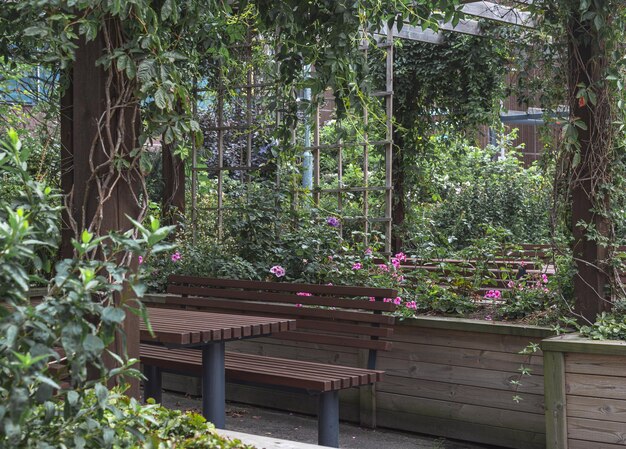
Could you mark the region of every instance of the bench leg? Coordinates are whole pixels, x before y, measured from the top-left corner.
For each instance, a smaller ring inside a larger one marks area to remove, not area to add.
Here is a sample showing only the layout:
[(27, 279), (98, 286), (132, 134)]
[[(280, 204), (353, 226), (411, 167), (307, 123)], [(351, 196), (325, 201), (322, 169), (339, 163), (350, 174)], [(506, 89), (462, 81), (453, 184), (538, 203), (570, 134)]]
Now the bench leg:
[(318, 422), (318, 445), (325, 446), (339, 448), (339, 395), (338, 391), (321, 392), (319, 399)]
[(162, 402), (162, 374), (161, 369), (155, 366), (144, 365), (143, 370), (144, 375), (146, 379), (144, 382), (144, 402), (149, 398), (153, 398), (157, 404)]
[(202, 408), (204, 417), (218, 428), (225, 429), (225, 346), (224, 342), (216, 342), (203, 347), (202, 352)]

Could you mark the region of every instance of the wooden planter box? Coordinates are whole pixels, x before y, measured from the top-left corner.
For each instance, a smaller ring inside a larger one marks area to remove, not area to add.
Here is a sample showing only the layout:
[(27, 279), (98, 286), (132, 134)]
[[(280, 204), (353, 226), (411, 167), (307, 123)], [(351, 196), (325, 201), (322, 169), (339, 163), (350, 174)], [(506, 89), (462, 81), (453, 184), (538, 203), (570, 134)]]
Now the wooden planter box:
[[(531, 342), (539, 343), (542, 339), (554, 335), (550, 329), (540, 327), (513, 325), (455, 318), (421, 317), (397, 322), (393, 338), (393, 350), (379, 353), (377, 367), (386, 371), (385, 380), (377, 385), (375, 391), (350, 389), (341, 392), (341, 418), (352, 422), (375, 423), (380, 427), (434, 435), (513, 448), (530, 449), (545, 447), (545, 423), (543, 403), (543, 356), (540, 352), (533, 355), (528, 365), (533, 371), (533, 376), (521, 378), (522, 384), (517, 393), (510, 381), (519, 378), (519, 368), (529, 358), (517, 353)], [(320, 345), (265, 339), (229, 343), (228, 350), (241, 350), (266, 355), (356, 366), (363, 365), (365, 357), (357, 351), (342, 352)], [(229, 400), (303, 413), (314, 413), (317, 402), (297, 393), (244, 385), (229, 385), (226, 393)], [(197, 384), (179, 376), (164, 375), (164, 388), (198, 394)], [(524, 399), (518, 404), (513, 401), (515, 393)]]
[(626, 447), (626, 342), (618, 341), (594, 341), (580, 337), (577, 333), (546, 339), (541, 345), (544, 352), (546, 379), (545, 387), (547, 443), (548, 449), (613, 449)]
[[(545, 434), (543, 400), (543, 358), (540, 352), (530, 358), (517, 353), (531, 342), (539, 343), (542, 339), (553, 334), (548, 328), (523, 326), (464, 319), (421, 317), (400, 322), (395, 329), (392, 351), (380, 354), (379, 367), (386, 370), (386, 379), (377, 386), (377, 419), (380, 426), (520, 449), (545, 448)], [(516, 393), (511, 381), (519, 379), (519, 368), (524, 363), (532, 369), (533, 376), (521, 378), (522, 385)], [(514, 394), (519, 394), (523, 399), (519, 404), (513, 401)]]

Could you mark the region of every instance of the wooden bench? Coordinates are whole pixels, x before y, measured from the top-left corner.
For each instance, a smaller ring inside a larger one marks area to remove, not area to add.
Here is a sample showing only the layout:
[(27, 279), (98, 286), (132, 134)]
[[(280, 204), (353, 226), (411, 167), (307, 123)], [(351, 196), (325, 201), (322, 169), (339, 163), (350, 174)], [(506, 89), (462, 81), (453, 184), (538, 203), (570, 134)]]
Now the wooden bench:
[[(233, 352), (226, 353), (226, 377), (230, 381), (302, 391), (319, 397), (318, 420), (318, 444), (338, 448), (339, 398), (338, 392), (343, 389), (371, 385), (382, 380), (383, 372), (375, 369), (377, 350), (390, 350), (391, 343), (382, 339), (391, 336), (395, 317), (383, 313), (395, 310), (394, 304), (383, 300), (397, 296), (396, 290), (363, 287), (319, 285), (221, 279), (181, 276), (169, 276), (168, 281), (168, 295), (159, 297), (147, 297), (150, 306), (177, 308), (181, 307), (206, 311), (295, 318), (297, 330), (273, 334), (272, 338), (336, 347), (353, 348), (367, 351), (367, 365), (363, 367), (352, 367)], [(160, 392), (160, 371), (200, 375), (201, 355), (195, 350), (170, 349), (152, 345), (141, 345), (141, 359), (146, 373), (150, 374), (148, 392)]]

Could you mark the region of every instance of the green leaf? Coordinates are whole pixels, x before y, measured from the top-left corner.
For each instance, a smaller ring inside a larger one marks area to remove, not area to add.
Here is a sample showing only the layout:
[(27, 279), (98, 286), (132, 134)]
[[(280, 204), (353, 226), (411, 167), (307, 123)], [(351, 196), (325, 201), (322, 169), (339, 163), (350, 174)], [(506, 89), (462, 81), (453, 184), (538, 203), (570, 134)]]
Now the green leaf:
[(167, 98), (166, 93), (161, 89), (163, 88), (159, 88), (156, 92), (154, 97), (156, 106), (160, 109), (166, 109), (167, 107)]
[(107, 307), (103, 309), (101, 316), (102, 321), (108, 324), (118, 324), (122, 323), (125, 317), (125, 313), (123, 309), (116, 307)]

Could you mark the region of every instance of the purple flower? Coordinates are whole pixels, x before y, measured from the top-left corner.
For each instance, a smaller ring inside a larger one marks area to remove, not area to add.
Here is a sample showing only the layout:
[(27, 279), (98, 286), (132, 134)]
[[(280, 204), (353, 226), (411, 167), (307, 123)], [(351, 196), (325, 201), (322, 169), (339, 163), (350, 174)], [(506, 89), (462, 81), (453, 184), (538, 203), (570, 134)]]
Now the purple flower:
[(275, 265), (277, 266), (273, 266), (269, 271), (273, 274), (278, 278), (283, 277), (286, 273), (285, 269), (281, 266), (279, 265)]
[(334, 227), (339, 227), (340, 223), (339, 219), (337, 219), (337, 218), (332, 216), (327, 218), (326, 222), (329, 226)]
[(180, 260), (181, 258), (181, 254), (177, 251), (171, 255), (171, 258), (172, 262), (176, 262)]
[(138, 256), (138, 264), (141, 265), (143, 263), (144, 259), (142, 256)]
[(361, 269), (362, 268), (362, 264), (359, 262), (357, 262), (353, 264), (352, 269), (356, 271)]

